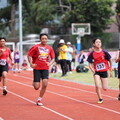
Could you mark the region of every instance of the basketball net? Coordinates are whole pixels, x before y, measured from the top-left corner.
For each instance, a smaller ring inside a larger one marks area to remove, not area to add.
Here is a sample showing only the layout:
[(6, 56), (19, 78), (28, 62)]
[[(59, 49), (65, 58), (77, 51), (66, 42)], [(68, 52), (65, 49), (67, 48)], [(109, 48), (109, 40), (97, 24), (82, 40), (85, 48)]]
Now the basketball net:
[(85, 34), (85, 28), (78, 28), (77, 34), (81, 36), (82, 38)]

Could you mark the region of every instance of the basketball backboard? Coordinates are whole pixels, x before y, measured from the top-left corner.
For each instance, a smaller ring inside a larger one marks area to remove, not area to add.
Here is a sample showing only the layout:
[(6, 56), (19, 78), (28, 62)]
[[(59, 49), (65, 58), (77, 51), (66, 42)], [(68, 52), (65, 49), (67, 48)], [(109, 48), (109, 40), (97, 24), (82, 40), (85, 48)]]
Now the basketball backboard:
[(86, 35), (90, 35), (91, 34), (91, 30), (90, 23), (72, 23), (72, 34), (75, 35), (79, 35), (83, 36)]

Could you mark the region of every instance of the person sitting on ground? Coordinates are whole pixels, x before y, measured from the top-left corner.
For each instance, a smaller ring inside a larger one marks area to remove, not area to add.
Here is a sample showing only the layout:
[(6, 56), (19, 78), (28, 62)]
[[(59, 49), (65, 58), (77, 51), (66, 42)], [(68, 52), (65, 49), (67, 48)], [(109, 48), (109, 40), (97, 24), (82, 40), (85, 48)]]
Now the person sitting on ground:
[(22, 64), (22, 70), (27, 70), (28, 69), (28, 65), (26, 60), (24, 60)]
[(83, 50), (80, 50), (80, 54), (78, 56), (78, 60), (79, 64), (84, 64), (85, 57), (84, 52)]

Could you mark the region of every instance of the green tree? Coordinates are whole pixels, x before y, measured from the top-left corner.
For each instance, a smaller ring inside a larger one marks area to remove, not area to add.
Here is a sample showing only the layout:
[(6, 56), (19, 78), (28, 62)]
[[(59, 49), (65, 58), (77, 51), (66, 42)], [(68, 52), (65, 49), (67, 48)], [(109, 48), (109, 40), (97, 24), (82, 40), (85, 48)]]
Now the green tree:
[(116, 13), (117, 11), (116, 17), (118, 29), (119, 33), (120, 31), (120, 0), (117, 0), (116, 3)]
[(40, 33), (40, 31), (43, 26), (45, 27), (47, 25), (48, 28), (49, 24), (51, 24), (51, 22), (54, 18), (54, 16), (56, 8), (56, 4), (53, 4), (53, 0), (34, 0), (28, 1), (30, 0), (27, 0), (23, 1), (23, 29), (25, 34), (28, 33)]
[(1, 15), (0, 13), (0, 27), (2, 32), (5, 32), (8, 27), (8, 31), (12, 32), (11, 33), (11, 37), (15, 37), (16, 36), (15, 32), (16, 33), (15, 27), (16, 23), (16, 12), (17, 8), (18, 0), (13, 0), (15, 1), (11, 0), (8, 0), (9, 5), (4, 8), (1, 8), (0, 11)]
[(70, 0), (72, 8), (71, 8), (72, 10), (71, 11), (67, 11), (65, 14), (65, 19), (63, 19), (63, 23), (66, 27), (70, 27), (71, 25), (71, 23), (89, 23), (91, 24), (91, 28), (93, 32), (94, 33), (103, 32), (108, 26), (108, 25), (112, 23), (112, 20), (110, 18), (114, 13), (112, 9), (111, 8), (114, 2), (114, 0)]

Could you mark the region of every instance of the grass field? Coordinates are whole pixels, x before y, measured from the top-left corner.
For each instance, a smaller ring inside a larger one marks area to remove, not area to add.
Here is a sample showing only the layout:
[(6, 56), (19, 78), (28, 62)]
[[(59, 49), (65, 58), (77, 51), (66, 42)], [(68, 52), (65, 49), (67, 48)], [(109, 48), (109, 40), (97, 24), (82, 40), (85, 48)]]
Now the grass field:
[[(86, 73), (77, 73), (75, 70), (72, 74), (68, 73), (67, 76), (63, 77), (61, 77), (61, 73), (50, 73), (50, 77), (53, 78), (57, 78), (58, 79), (70, 81), (79, 83), (86, 84), (94, 85), (94, 81), (92, 72), (90, 70)], [(118, 82), (119, 82), (117, 78), (118, 77), (114, 77), (114, 71), (113, 73), (113, 77), (109, 77), (108, 80), (109, 85), (108, 83), (109, 88), (116, 89), (118, 89)]]

